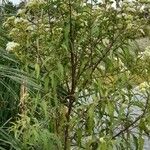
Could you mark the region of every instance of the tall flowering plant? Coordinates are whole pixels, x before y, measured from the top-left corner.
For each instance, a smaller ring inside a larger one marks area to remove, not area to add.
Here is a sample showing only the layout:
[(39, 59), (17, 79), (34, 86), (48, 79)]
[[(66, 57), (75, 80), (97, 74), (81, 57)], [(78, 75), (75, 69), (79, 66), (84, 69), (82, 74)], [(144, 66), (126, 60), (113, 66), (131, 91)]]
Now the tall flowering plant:
[[(15, 133), (16, 137), (24, 141), (30, 147), (43, 147), (40, 135), (47, 135), (48, 139), (53, 142), (46, 142), (55, 149), (99, 149), (103, 150), (110, 149), (142, 149), (144, 142), (143, 135), (149, 136), (150, 127), (149, 102), (149, 73), (150, 75), (149, 47), (143, 52), (140, 51), (135, 43), (136, 39), (147, 36), (145, 30), (148, 26), (149, 22), (147, 12), (149, 12), (147, 1), (143, 2), (139, 1), (125, 1), (121, 2), (108, 0), (108, 1), (99, 2), (94, 0), (89, 1), (79, 0), (72, 1), (70, 0), (55, 0), (51, 1), (47, 0), (30, 0), (23, 9), (18, 10), (18, 15), (8, 18), (4, 24), (5, 28), (9, 29), (9, 35), (12, 40), (7, 45), (6, 50), (16, 55), (24, 65), (23, 68), (33, 75), (38, 81), (42, 88), (36, 95), (29, 94), (26, 101), (27, 114), (21, 115), (20, 120), (16, 122), (12, 130), (21, 128), (21, 134)], [(57, 140), (50, 137), (51, 133), (61, 141), (60, 147), (53, 141)], [(23, 123), (27, 123), (25, 127)], [(36, 142), (37, 139), (41, 141)]]

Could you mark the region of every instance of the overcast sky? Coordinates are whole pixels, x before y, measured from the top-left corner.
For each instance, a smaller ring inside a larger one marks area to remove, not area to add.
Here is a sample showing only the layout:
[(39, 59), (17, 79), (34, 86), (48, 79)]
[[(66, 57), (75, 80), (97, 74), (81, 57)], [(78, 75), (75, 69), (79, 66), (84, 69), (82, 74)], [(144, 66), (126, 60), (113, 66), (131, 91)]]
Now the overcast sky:
[(18, 4), (22, 1), (20, 0), (9, 0), (11, 1), (15, 4)]

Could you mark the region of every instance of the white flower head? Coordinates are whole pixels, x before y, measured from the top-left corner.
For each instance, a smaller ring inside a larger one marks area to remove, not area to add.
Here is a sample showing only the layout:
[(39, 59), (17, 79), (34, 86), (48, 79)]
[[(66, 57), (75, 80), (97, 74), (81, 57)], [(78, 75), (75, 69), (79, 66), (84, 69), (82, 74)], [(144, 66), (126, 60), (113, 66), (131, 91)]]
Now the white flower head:
[(21, 17), (22, 18), (17, 17), (14, 21), (14, 24), (27, 23), (28, 23), (28, 20), (24, 19)]
[(104, 65), (100, 65), (99, 68), (103, 71), (105, 71), (105, 66)]
[(45, 1), (43, 0), (31, 0), (27, 3), (26, 7), (27, 7), (32, 9), (44, 4), (45, 4)]
[(150, 46), (149, 46), (145, 48), (145, 51), (139, 53), (139, 57), (143, 60), (146, 60), (150, 58)]
[(15, 17), (16, 16), (10, 16), (12, 17), (8, 17), (7, 19), (3, 24), (4, 27), (9, 27), (12, 22), (14, 21)]
[(150, 58), (150, 46), (149, 46), (145, 48), (145, 50), (144, 55)]
[(19, 18), (16, 18), (14, 21), (15, 24), (20, 23), (23, 21)]
[(127, 25), (127, 29), (132, 29), (133, 28), (133, 24), (132, 23), (128, 23)]
[(26, 30), (29, 31), (33, 31), (37, 28), (36, 27), (35, 25), (31, 25), (27, 27)]
[(133, 16), (129, 14), (127, 14), (123, 17), (127, 20), (133, 20)]
[(122, 108), (124, 108), (124, 109), (128, 107), (128, 105), (124, 103), (122, 104)]
[(17, 43), (12, 41), (13, 42), (8, 42), (6, 46), (6, 50), (9, 52), (14, 50), (15, 49), (21, 45)]
[(139, 89), (141, 92), (145, 92), (149, 87), (150, 89), (150, 86), (148, 82), (144, 82), (139, 85)]
[(101, 143), (105, 143), (106, 141), (105, 142), (104, 137), (102, 137), (99, 139)]
[(142, 59), (143, 61), (144, 57), (144, 52), (139, 52), (138, 54), (138, 58)]
[(17, 15), (23, 15), (24, 14), (26, 10), (24, 9), (19, 9), (17, 13)]
[(122, 18), (122, 15), (121, 14), (117, 14), (117, 18), (120, 18), (118, 19)]
[(109, 43), (109, 39), (108, 38), (104, 38), (103, 40), (102, 38), (102, 42), (106, 47)]
[(136, 12), (136, 9), (132, 7), (127, 7), (126, 10), (130, 12)]
[(17, 34), (18, 36), (19, 30), (18, 28), (14, 28), (10, 31), (9, 35), (12, 36)]
[(12, 16), (8, 18), (7, 21), (11, 21), (15, 19), (15, 16)]

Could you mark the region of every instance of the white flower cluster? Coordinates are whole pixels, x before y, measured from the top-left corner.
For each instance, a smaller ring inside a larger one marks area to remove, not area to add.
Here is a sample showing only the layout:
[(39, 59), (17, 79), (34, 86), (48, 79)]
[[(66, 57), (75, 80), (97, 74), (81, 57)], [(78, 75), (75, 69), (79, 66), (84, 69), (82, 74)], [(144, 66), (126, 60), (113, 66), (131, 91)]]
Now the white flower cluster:
[(141, 92), (145, 92), (146, 90), (150, 88), (150, 86), (148, 82), (144, 82), (139, 85), (139, 89)]
[(120, 68), (122, 68), (127, 69), (125, 65), (120, 58), (118, 58), (114, 57), (114, 60), (117, 61), (118, 64)]
[(102, 137), (98, 140), (102, 143), (105, 143), (106, 142), (104, 138), (105, 137)]
[(34, 25), (30, 25), (25, 29), (28, 31), (32, 31), (36, 30), (36, 26)]
[(12, 36), (16, 34), (18, 35), (19, 31), (19, 29), (18, 28), (14, 28), (10, 31), (9, 35)]
[(139, 57), (143, 60), (145, 60), (150, 59), (150, 46), (146, 47), (144, 52), (140, 52), (139, 55)]
[(7, 28), (7, 26), (8, 28), (10, 24), (14, 21), (15, 17), (16, 16), (10, 16), (12, 17), (8, 17), (7, 19), (3, 24), (3, 26)]
[(150, 46), (146, 47), (145, 52), (144, 50), (144, 55), (149, 58), (150, 58)]
[(19, 26), (17, 25), (21, 26), (19, 25), (28, 25), (29, 23), (29, 21), (28, 20), (23, 18), (24, 17), (19, 17), (11, 16), (13, 17), (8, 17), (8, 18), (4, 24), (2, 25), (7, 28), (8, 27), (12, 27), (12, 24), (14, 26), (15, 25)]
[[(118, 14), (117, 17), (119, 19), (123, 19), (124, 18), (127, 25), (127, 29), (132, 29), (133, 25), (134, 27), (133, 19), (133, 15), (126, 13), (121, 13), (123, 14)], [(118, 26), (118, 28), (122, 28), (123, 24), (121, 23), (119, 23)]]
[(130, 12), (136, 12), (136, 9), (131, 7), (127, 7), (126, 10)]
[(27, 7), (31, 9), (37, 8), (38, 7), (46, 3), (44, 0), (29, 0), (26, 6)]
[(102, 38), (102, 44), (103, 42), (104, 46), (108, 46), (109, 42), (110, 42), (108, 38), (104, 38), (103, 40)]
[(26, 10), (24, 9), (19, 9), (17, 13), (17, 15), (20, 15), (21, 16), (25, 14)]
[(8, 42), (6, 46), (6, 50), (9, 52), (15, 50), (16, 48), (20, 46), (21, 45), (17, 43), (12, 41), (13, 42)]
[(106, 69), (104, 65), (99, 65), (99, 67), (102, 71), (106, 71), (104, 70)]
[(132, 12), (132, 13), (136, 12), (136, 6), (134, 1), (130, 1), (128, 0), (126, 1), (127, 0), (123, 1), (122, 6), (123, 4), (123, 6), (127, 12)]
[(24, 19), (20, 17), (17, 17), (16, 19), (15, 17), (14, 24), (27, 23), (28, 23), (28, 20)]

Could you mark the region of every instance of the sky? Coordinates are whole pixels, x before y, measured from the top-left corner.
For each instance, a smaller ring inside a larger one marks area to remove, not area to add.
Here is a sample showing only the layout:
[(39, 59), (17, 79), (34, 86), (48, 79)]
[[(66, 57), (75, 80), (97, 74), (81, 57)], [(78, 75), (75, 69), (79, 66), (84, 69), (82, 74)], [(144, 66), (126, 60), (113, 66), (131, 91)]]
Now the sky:
[(22, 1), (20, 0), (9, 0), (11, 1), (15, 4), (18, 4)]

